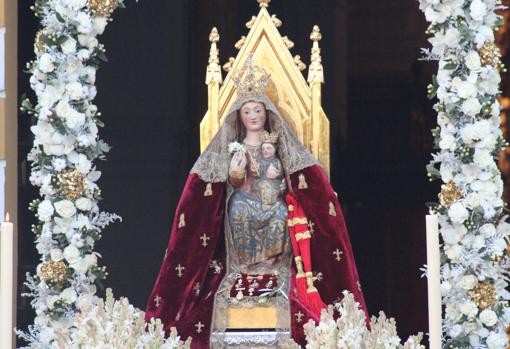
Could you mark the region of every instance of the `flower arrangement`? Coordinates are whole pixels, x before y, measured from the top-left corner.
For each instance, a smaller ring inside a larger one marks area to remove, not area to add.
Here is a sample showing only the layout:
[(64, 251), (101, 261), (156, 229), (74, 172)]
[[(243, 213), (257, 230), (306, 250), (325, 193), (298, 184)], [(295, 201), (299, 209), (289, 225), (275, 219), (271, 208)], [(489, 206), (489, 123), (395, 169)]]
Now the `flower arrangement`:
[(500, 105), (498, 101), (500, 77), (500, 72), (506, 72), (498, 49), (494, 43), (494, 29), (502, 24), (502, 17), (495, 12), (506, 7), (498, 0), (419, 0), (419, 5), (430, 25), (427, 30), (432, 49), (422, 49), (425, 60), (438, 60), (438, 71), (428, 88), (429, 98), (438, 98), (434, 108), (437, 113), (438, 127), (432, 130), (437, 150), (427, 168), (430, 180), (441, 179), (443, 183), (438, 202), (428, 204), (431, 210), (437, 212), (442, 240), (441, 291), (445, 311), (443, 323), (444, 345), (449, 348), (477, 347), (494, 349), (507, 347), (508, 341), (504, 328), (510, 322), (510, 310), (508, 306), (510, 295), (506, 290), (510, 267), (507, 248), (510, 225), (506, 222), (505, 205), (502, 199), (503, 185), (500, 172), (495, 161), (499, 152), (508, 145), (500, 130)]
[[(403, 345), (397, 334), (396, 329), (396, 324), (394, 319), (388, 319), (383, 312), (380, 312), (378, 317), (372, 316), (370, 323), (371, 331), (366, 327), (366, 317), (364, 312), (360, 307), (359, 303), (354, 300), (354, 296), (347, 291), (343, 292), (344, 297), (341, 302), (322, 310), (320, 321), (316, 326), (315, 321), (310, 320), (304, 326), (305, 333), (307, 342), (306, 349), (426, 349), (420, 343), (422, 339), (422, 334), (411, 336)], [(296, 344), (286, 343), (284, 348), (289, 349), (294, 349), (301, 348)], [(338, 320), (334, 320), (334, 313), (335, 309), (339, 314)]]

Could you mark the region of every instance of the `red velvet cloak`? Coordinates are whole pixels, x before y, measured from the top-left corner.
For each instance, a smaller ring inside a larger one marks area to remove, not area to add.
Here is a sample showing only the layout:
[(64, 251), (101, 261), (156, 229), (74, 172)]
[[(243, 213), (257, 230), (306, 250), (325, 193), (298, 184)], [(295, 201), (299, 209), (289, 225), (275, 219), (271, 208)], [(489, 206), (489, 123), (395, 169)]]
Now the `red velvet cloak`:
[[(181, 338), (192, 337), (192, 349), (208, 349), (215, 294), (225, 273), (226, 254), (223, 227), (226, 193), (226, 182), (220, 182), (207, 184), (196, 173), (191, 173), (188, 178), (177, 208), (166, 254), (148, 302), (145, 315), (146, 322), (152, 317), (161, 319), (167, 332), (172, 327), (176, 327)], [(321, 166), (313, 165), (290, 175), (291, 186), (308, 219), (314, 223), (311, 244), (312, 265), (314, 272), (322, 272), (322, 280), (314, 282), (322, 299), (327, 305), (342, 300), (342, 290), (349, 290), (360, 304), (363, 310), (367, 312), (343, 215), (339, 202)], [(294, 292), (295, 270), (293, 265), (289, 298), (291, 315), (291, 331), (293, 339), (301, 345), (305, 344), (303, 325), (310, 319), (319, 320), (302, 305)], [(300, 174), (304, 175), (308, 187), (303, 189), (298, 188)], [(221, 269), (210, 267), (213, 260), (221, 264)]]

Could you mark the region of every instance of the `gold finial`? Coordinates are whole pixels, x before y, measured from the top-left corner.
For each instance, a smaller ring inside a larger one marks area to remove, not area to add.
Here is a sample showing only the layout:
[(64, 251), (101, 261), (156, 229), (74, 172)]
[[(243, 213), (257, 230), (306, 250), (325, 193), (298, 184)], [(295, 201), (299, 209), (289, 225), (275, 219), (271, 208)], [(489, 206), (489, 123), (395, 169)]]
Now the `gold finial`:
[(311, 62), (309, 68), (309, 72), (307, 81), (310, 83), (324, 83), (323, 68), (321, 61), (321, 51), (319, 46), (319, 42), (322, 38), (322, 35), (318, 26), (314, 25), (313, 29), (310, 35), (310, 39), (312, 40), (313, 44), (311, 51)]
[(282, 26), (282, 21), (276, 17), (277, 16), (273, 14), (271, 17), (272, 20), (275, 26), (278, 28)]
[(233, 77), (233, 80), (238, 96), (261, 96), (265, 94), (265, 90), (269, 80), (270, 74), (264, 68), (253, 65), (253, 53), (249, 53), (245, 65), (240, 69), (236, 73)]
[(246, 37), (245, 36), (241, 36), (240, 40), (237, 41), (234, 46), (235, 46), (236, 49), (240, 50), (244, 45), (246, 41)]
[(217, 42), (219, 42), (220, 36), (216, 27), (213, 27), (209, 36), (209, 40), (211, 43), (209, 58), (206, 74), (206, 84), (208, 85), (213, 82), (220, 84), (222, 81), (221, 69), (219, 59), (219, 50), (217, 47)]
[(252, 16), (250, 20), (247, 22), (246, 22), (245, 26), (249, 29), (251, 29), (252, 28), (254, 23), (256, 19), (256, 16)]
[(228, 73), (231, 69), (235, 60), (235, 58), (234, 57), (230, 57), (228, 61), (228, 62), (223, 65), (223, 70)]
[(290, 40), (287, 36), (285, 36), (282, 38), (287, 48), (290, 49), (294, 47), (294, 42)]
[(267, 8), (271, 0), (257, 0), (257, 3), (258, 1), (260, 7), (263, 8), (261, 7)]
[(306, 69), (306, 64), (303, 62), (302, 61), (300, 55), (296, 55), (295, 57), (294, 55), (294, 62), (300, 71), (302, 71)]

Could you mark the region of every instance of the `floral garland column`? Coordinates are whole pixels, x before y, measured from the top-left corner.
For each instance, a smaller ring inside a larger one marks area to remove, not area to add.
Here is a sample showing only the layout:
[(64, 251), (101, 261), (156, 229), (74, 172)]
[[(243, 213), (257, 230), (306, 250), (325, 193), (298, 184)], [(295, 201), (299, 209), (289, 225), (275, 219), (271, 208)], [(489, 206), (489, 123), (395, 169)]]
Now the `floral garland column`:
[(110, 147), (98, 137), (98, 127), (103, 126), (97, 108), (92, 102), (96, 95), (95, 78), (99, 63), (106, 60), (104, 46), (98, 43), (97, 36), (103, 33), (113, 11), (122, 4), (122, 0), (36, 0), (32, 9), (40, 20), (42, 27), (37, 34), (34, 45), (36, 59), (27, 64), (27, 72), (31, 74), (30, 83), (37, 97), (35, 106), (27, 99), (23, 101), (22, 110), (35, 117), (36, 123), (31, 129), (35, 137), (28, 159), (31, 163), (31, 184), (40, 187), (40, 198), (33, 201), (29, 207), (38, 218), (38, 223), (32, 227), (37, 249), (40, 254), (40, 263), (34, 276), (27, 275), (27, 285), (33, 298), (31, 303), (36, 313), (35, 321), (27, 333), (18, 333), (34, 347), (55, 347), (57, 335), (74, 332), (74, 315), (91, 307), (97, 300), (95, 283), (106, 276), (105, 268), (98, 266), (94, 244), (101, 236), (102, 229), (120, 216), (99, 211), (98, 202), (101, 198), (101, 192), (96, 182), (102, 174), (94, 168), (93, 161), (98, 158), (103, 159)]
[(424, 59), (438, 60), (438, 71), (428, 88), (429, 97), (439, 99), (433, 107), (437, 112), (439, 126), (432, 131), (438, 151), (427, 167), (430, 180), (441, 179), (443, 183), (438, 203), (429, 203), (430, 208), (438, 214), (443, 245), (441, 251), (441, 281), (442, 301), (445, 307), (443, 323), (443, 344), (447, 348), (505, 348), (509, 343), (503, 327), (510, 322), (509, 294), (506, 290), (509, 271), (507, 248), (510, 225), (506, 222), (505, 205), (502, 199), (503, 181), (495, 160), (500, 152), (507, 144), (500, 130), (500, 105), (497, 99), (499, 94), (500, 72), (506, 71), (501, 62), (499, 51), (494, 43), (494, 29), (502, 24), (502, 19), (495, 11), (504, 8), (499, 0), (419, 0), (420, 7), (430, 25), (427, 30), (432, 49), (423, 49)]

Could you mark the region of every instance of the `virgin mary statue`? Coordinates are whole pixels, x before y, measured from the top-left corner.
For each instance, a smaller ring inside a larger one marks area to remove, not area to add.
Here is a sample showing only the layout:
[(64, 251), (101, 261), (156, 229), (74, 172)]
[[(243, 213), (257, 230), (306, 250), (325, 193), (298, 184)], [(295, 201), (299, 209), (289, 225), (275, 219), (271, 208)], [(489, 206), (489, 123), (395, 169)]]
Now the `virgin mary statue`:
[(223, 124), (192, 168), (177, 207), (166, 253), (146, 308), (146, 321), (153, 317), (162, 319), (166, 331), (175, 326), (182, 337), (192, 336), (192, 348), (226, 348), (224, 340), (234, 309), (259, 307), (272, 310), (275, 318), (274, 329), (277, 333), (288, 334), (299, 344), (304, 345), (303, 325), (309, 319), (319, 320), (321, 308), (340, 300), (344, 290), (350, 291), (366, 312), (365, 305), (346, 227), (340, 205), (324, 171), (318, 161), (301, 143), (264, 92), (270, 76), (262, 67), (253, 66), (250, 57), (245, 66), (234, 75), (237, 98), (223, 119)]

